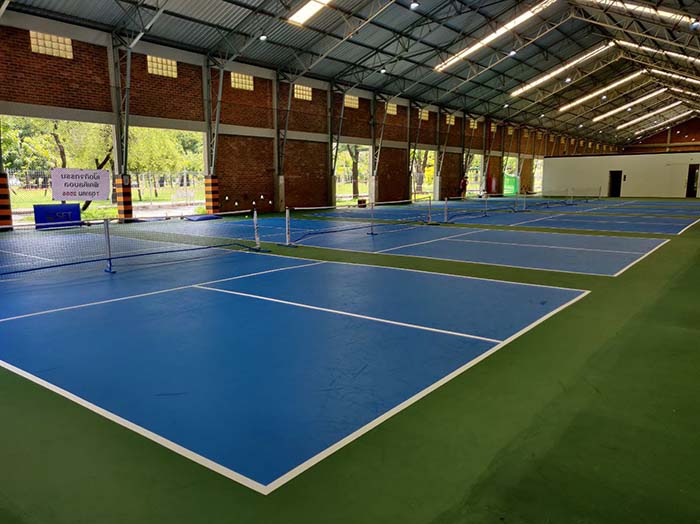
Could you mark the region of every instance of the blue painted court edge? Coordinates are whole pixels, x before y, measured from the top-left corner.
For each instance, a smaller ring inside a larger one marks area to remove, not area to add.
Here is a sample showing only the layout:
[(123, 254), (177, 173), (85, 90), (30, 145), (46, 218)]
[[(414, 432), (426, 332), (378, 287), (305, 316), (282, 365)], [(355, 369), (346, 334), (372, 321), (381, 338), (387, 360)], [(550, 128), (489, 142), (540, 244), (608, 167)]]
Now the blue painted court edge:
[[(10, 320), (0, 320), (0, 359), (7, 368), (44, 385), (196, 461), (265, 494), (472, 365), (524, 331), (585, 295), (582, 291), (432, 274), (405, 270), (332, 263), (315, 263), (277, 272), (197, 286), (192, 286)], [(172, 284), (169, 275), (156, 267), (142, 270), (163, 289)], [(259, 274), (283, 258), (240, 254), (261, 264), (252, 271)], [(129, 328), (104, 334), (104, 324), (111, 318), (129, 318)], [(69, 295), (75, 287), (65, 280), (56, 288)], [(75, 339), (78, 328), (81, 340), (100, 341), (86, 345)]]

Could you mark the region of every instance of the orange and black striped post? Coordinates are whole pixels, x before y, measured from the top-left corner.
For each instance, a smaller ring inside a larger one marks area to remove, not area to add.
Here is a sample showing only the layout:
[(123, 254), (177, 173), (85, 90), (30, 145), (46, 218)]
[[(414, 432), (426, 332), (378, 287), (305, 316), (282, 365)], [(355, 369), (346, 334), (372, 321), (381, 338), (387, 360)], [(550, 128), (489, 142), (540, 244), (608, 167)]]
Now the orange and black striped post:
[(126, 184), (122, 178), (117, 178), (115, 188), (117, 197), (118, 217), (120, 221), (127, 221), (133, 219), (132, 197), (131, 186), (127, 175), (127, 182)]
[(206, 210), (208, 214), (218, 213), (220, 210), (220, 204), (218, 180), (218, 177), (207, 177), (205, 180), (205, 188)]
[(1, 168), (0, 171), (0, 231), (10, 229), (12, 226), (12, 217), (8, 176)]

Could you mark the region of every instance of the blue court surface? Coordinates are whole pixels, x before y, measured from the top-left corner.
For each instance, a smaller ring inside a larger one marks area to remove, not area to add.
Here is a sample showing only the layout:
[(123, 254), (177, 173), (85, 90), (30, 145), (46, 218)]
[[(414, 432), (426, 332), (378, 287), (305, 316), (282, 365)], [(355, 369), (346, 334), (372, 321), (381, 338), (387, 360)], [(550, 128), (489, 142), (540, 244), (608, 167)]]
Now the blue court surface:
[(675, 235), (679, 235), (699, 221), (695, 219), (687, 218), (653, 216), (612, 216), (585, 214), (562, 213), (556, 214), (551, 213), (530, 212), (526, 213), (497, 213), (484, 217), (457, 217), (453, 223), (464, 224), (483, 224), (508, 226), (582, 230), (593, 231), (620, 232)]
[[(618, 275), (666, 242), (660, 239), (541, 233), (539, 232), (467, 229), (444, 226), (433, 226), (398, 224), (381, 224), (374, 227), (375, 235), (367, 234), (371, 231), (369, 224), (360, 222), (292, 219), (292, 241), (297, 245), (366, 252), (425, 257), (457, 261), (534, 269), (612, 276)], [(195, 225), (195, 229), (209, 235), (252, 238), (251, 224), (239, 222), (205, 222)], [(276, 218), (260, 220), (260, 234), (263, 241), (284, 242), (284, 220)], [(166, 227), (192, 231), (192, 224), (174, 222)], [(161, 227), (156, 223), (147, 227)]]
[[(360, 265), (320, 262), (235, 251), (215, 259), (183, 262), (172, 272), (160, 266), (147, 266), (113, 274), (83, 271), (80, 278), (60, 273), (0, 282), (0, 365), (265, 495), (473, 365), (518, 336), (587, 294), (583, 291)], [(115, 319), (121, 319), (125, 329), (104, 330)]]
[[(372, 229), (367, 222), (293, 219), (291, 223), (291, 240), (295, 245), (364, 252), (423, 257), (473, 263), (597, 275), (616, 276), (664, 244), (666, 240), (656, 239), (462, 228), (443, 226), (379, 223)], [(252, 220), (222, 220), (196, 222), (172, 221), (112, 226), (111, 243), (112, 254), (119, 258), (114, 262), (119, 268), (129, 267), (132, 255), (195, 248), (177, 256), (185, 259), (201, 255), (191, 243), (200, 239), (209, 244), (227, 246), (241, 240), (251, 241), (255, 238)], [(17, 235), (10, 233), (0, 236), (0, 274), (58, 264), (104, 258), (104, 235), (93, 227), (70, 231), (45, 231)], [(259, 220), (260, 240), (275, 243), (285, 243), (285, 221), (279, 217)], [(160, 263), (158, 256), (149, 255), (148, 263)], [(173, 261), (173, 254), (163, 254), (165, 264)], [(219, 249), (221, 257), (229, 250)], [(137, 265), (142, 257), (134, 257)], [(189, 244), (180, 244), (185, 238)]]
[(696, 209), (693, 205), (675, 206), (668, 205), (661, 207), (642, 202), (638, 206), (633, 203), (629, 205), (607, 204), (600, 202), (573, 205), (549, 203), (547, 207), (536, 207), (533, 201), (527, 211), (523, 211), (520, 203), (508, 200), (500, 201), (495, 199), (487, 207), (483, 202), (462, 202), (448, 203), (447, 221), (439, 203), (432, 206), (429, 218), (426, 204), (419, 204), (400, 206), (380, 206), (373, 210), (352, 208), (323, 211), (314, 213), (317, 216), (334, 218), (368, 220), (373, 216), (378, 220), (390, 220), (448, 222), (458, 224), (475, 224), (584, 230), (676, 235), (680, 234), (698, 221), (695, 217), (700, 216), (700, 209)]

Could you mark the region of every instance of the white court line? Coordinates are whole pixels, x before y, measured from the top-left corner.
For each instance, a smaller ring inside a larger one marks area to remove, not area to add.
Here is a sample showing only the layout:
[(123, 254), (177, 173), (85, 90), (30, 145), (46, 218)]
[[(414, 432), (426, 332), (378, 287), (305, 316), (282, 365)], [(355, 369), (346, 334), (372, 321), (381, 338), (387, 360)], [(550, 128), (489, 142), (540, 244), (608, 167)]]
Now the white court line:
[(30, 255), (18, 252), (4, 250), (0, 249), (0, 252), (12, 255), (14, 255), (26, 257), (40, 260), (53, 262), (54, 260), (52, 259), (38, 256)]
[(65, 398), (99, 415), (159, 444), (191, 460), (247, 487), (261, 494), (265, 494), (269, 492), (265, 486), (249, 478), (196, 453), (153, 432), (117, 415), (70, 392), (0, 359), (0, 366)]
[[(586, 291), (584, 290), (575, 288), (523, 282), (456, 274), (390, 266), (342, 261), (333, 261), (327, 263), (334, 264), (340, 264), (376, 268), (396, 271), (413, 272), (438, 276), (442, 277), (457, 278), (493, 282), (511, 285), (520, 286), (557, 289), (571, 291)], [(249, 255), (274, 256), (284, 258), (290, 258), (298, 260), (311, 260), (302, 258), (272, 253), (261, 253), (249, 252), (235, 252)], [(375, 254), (374, 252), (368, 251), (360, 251), (337, 248), (318, 248), (321, 249), (329, 249), (347, 252), (369, 254)], [(394, 256), (404, 256), (423, 259), (430, 258), (434, 259), (434, 257), (424, 257), (408, 255), (391, 255)], [(589, 275), (601, 276), (600, 274), (586, 273), (578, 273)], [(439, 260), (453, 260), (447, 259), (436, 259)], [(521, 267), (515, 266), (504, 266), (507, 267)], [(454, 260), (458, 262), (466, 262), (458, 260)], [(494, 264), (489, 264), (483, 263), (486, 265), (496, 265)], [(568, 273), (570, 271), (559, 271)], [(537, 269), (535, 268), (525, 268), (528, 269)], [(468, 262), (478, 264), (477, 262)]]
[(612, 276), (617, 277), (650, 255), (668, 243), (671, 239), (667, 239), (657, 246), (639, 258), (635, 260), (623, 268)]
[(268, 270), (209, 281), (198, 283), (200, 284), (189, 284), (167, 289), (132, 295), (110, 299), (46, 310), (11, 317), (1, 318), (0, 323), (54, 313), (90, 307), (105, 304), (141, 298), (183, 290), (201, 285), (207, 285), (267, 274), (304, 267), (318, 265), (326, 263), (324, 260), (311, 263)]
[[(559, 215), (555, 217), (562, 221), (567, 222), (581, 223), (582, 222), (591, 222), (605, 224), (611, 223), (614, 224), (632, 224), (649, 226), (647, 225), (682, 225), (677, 223), (685, 220), (669, 217), (669, 220), (655, 222), (657, 219), (665, 217), (658, 217), (648, 216), (649, 220), (642, 221), (618, 220), (599, 220), (593, 217), (599, 217), (602, 215), (596, 215), (582, 220), (580, 219), (566, 218), (566, 215)], [(612, 216), (607, 216), (603, 218), (617, 218)], [(629, 217), (633, 219), (638, 217)], [(672, 222), (674, 220), (677, 222)]]
[[(598, 273), (559, 269), (554, 269), (522, 265), (518, 265), (490, 262), (484, 262), (472, 260), (457, 259), (438, 257), (427, 255), (415, 255), (400, 253), (391, 253), (392, 256), (445, 261), (480, 265), (511, 268), (538, 271), (564, 273), (573, 274), (602, 277), (612, 277), (612, 274), (604, 273)], [(519, 284), (518, 282), (504, 281), (503, 282), (514, 284)], [(536, 284), (531, 284), (540, 287), (549, 287)], [(571, 289), (573, 288), (562, 288), (560, 289)], [(468, 278), (477, 278), (475, 277), (465, 277)]]
[(677, 235), (681, 235), (686, 231), (692, 227), (700, 222), (700, 219), (698, 219), (690, 224), (679, 232), (675, 234)]
[(642, 255), (647, 252), (624, 251), (589, 248), (558, 246), (531, 244), (521, 243), (501, 242), (452, 238), (451, 238), (446, 239), (453, 242), (477, 243), (507, 245), (522, 247), (529, 247), (553, 249), (569, 250), (586, 251), (607, 253), (626, 254), (633, 254)]
[(234, 295), (282, 304), (307, 309), (367, 320), (408, 328), (444, 334), (494, 343), (501, 343), (502, 340), (436, 328), (375, 317), (344, 311), (327, 308), (301, 303), (235, 291), (210, 287), (202, 285), (195, 285), (194, 288), (215, 292)]
[(396, 406), (316, 455), (265, 486), (265, 495), (269, 494), (339, 450), (362, 436), (371, 430), (441, 387), (495, 353), (511, 342), (522, 336), (553, 316), (577, 302), (588, 295), (591, 291), (584, 291), (577, 297), (557, 308), (472, 360)]
[(550, 220), (554, 218), (562, 216), (561, 214), (556, 214), (548, 216), (547, 216), (540, 218), (537, 219), (524, 221), (511, 224), (509, 225), (512, 226), (517, 226), (525, 224), (537, 222), (539, 221)]
[[(512, 285), (531, 286), (546, 288), (566, 289), (580, 293), (577, 297), (555, 309), (467, 363), (363, 426), (267, 485), (263, 485), (215, 462), (114, 414), (42, 379), (0, 360), (1, 366), (60, 395), (169, 449), (205, 467), (264, 495), (268, 495), (294, 478), (395, 415), (442, 386), (493, 354), (509, 343), (518, 338), (561, 311), (587, 296), (591, 292), (579, 290), (532, 284), (526, 284), (494, 280)], [(402, 271), (411, 271), (434, 274), (426, 271), (342, 262), (337, 263), (360, 265)], [(273, 272), (322, 264), (327, 262), (313, 263), (266, 271)], [(267, 273), (263, 271), (247, 275), (240, 275), (231, 279), (241, 278)], [(469, 278), (477, 280), (493, 280), (457, 275), (443, 275), (461, 278)], [(278, 256), (284, 258), (297, 258), (280, 255), (262, 255), (263, 256)], [(261, 253), (246, 253), (252, 255), (261, 255)], [(213, 282), (221, 282), (229, 279), (221, 279)], [(194, 286), (182, 286), (188, 288)]]
[(403, 245), (381, 250), (370, 252), (373, 253), (378, 253), (376, 254), (386, 253), (394, 250), (421, 245), (437, 242), (443, 240), (478, 233), (488, 230), (478, 229), (472, 231), (451, 235), (430, 240)]

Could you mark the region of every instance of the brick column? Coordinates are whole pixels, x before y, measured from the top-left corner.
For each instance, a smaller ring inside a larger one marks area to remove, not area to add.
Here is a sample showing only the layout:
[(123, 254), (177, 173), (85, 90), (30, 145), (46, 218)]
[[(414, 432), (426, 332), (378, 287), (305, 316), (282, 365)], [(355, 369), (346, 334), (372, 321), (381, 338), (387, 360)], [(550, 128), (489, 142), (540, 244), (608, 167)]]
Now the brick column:
[(0, 231), (10, 229), (12, 225), (12, 218), (10, 198), (8, 179), (7, 174), (1, 171), (0, 172)]
[(123, 221), (131, 220), (133, 217), (132, 198), (131, 185), (127, 185), (123, 184), (123, 180), (121, 178), (117, 178), (115, 187), (117, 198), (118, 214), (118, 218)]
[(219, 185), (217, 177), (207, 177), (205, 180), (205, 188), (206, 210), (207, 214), (214, 214), (219, 212), (220, 210)]

